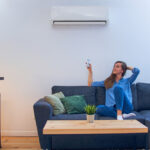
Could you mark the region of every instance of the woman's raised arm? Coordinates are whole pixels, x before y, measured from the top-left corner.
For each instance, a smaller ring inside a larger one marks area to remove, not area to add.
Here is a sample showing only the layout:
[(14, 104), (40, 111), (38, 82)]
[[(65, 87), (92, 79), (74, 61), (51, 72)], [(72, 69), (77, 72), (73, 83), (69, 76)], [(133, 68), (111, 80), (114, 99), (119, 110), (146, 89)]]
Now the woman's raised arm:
[(137, 77), (140, 72), (140, 70), (139, 69), (134, 67), (135, 68), (129, 67), (127, 67), (127, 69), (132, 71), (133, 74), (128, 78), (127, 78), (131, 85), (134, 81), (135, 81)]
[(88, 68), (87, 66), (88, 72), (88, 86), (97, 86), (106, 87), (104, 85), (104, 81), (94, 81), (93, 83), (93, 77), (92, 66), (90, 63)]
[(90, 63), (88, 68), (87, 66), (88, 72), (88, 86), (92, 86), (91, 85), (93, 81), (93, 77), (92, 66)]

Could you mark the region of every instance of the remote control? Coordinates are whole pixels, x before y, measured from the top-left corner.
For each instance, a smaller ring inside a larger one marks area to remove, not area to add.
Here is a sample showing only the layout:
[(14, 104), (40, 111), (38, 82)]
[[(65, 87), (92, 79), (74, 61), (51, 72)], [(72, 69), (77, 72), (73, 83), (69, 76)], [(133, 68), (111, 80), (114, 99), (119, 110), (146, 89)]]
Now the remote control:
[(90, 59), (87, 59), (87, 64), (86, 62), (88, 68), (90, 65)]

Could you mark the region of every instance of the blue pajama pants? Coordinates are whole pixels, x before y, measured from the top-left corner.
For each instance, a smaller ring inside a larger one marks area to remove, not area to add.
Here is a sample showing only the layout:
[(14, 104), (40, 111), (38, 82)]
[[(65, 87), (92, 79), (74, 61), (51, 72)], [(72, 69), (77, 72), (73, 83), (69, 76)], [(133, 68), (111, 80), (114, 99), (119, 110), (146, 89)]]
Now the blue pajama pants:
[(98, 105), (97, 107), (96, 114), (103, 116), (115, 117), (116, 119), (117, 115), (117, 110), (122, 110), (122, 113), (131, 113), (132, 110), (133, 112), (133, 107), (131, 103), (128, 99), (122, 88), (123, 87), (117, 86), (114, 89), (114, 95), (116, 103), (116, 105), (108, 107), (109, 106), (103, 105)]

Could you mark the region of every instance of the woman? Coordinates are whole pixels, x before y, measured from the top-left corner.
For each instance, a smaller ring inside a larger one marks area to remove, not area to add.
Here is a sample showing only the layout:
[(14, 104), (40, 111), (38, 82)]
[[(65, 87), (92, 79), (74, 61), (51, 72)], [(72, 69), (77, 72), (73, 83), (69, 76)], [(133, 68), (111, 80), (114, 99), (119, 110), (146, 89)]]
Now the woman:
[[(108, 116), (117, 118), (117, 120), (123, 120), (123, 118), (127, 118), (127, 117), (135, 115), (134, 113), (131, 113), (133, 110), (132, 100), (131, 85), (134, 82), (138, 75), (140, 71), (138, 68), (136, 68), (128, 67), (125, 62), (121, 61), (116, 61), (113, 67), (113, 69), (111, 75), (103, 81), (97, 81), (93, 82), (92, 75), (92, 65), (90, 64), (87, 68), (89, 72), (88, 77), (88, 86), (98, 86), (105, 87), (106, 91), (106, 98), (105, 105), (98, 105), (97, 108), (96, 113), (103, 116)], [(133, 74), (128, 78), (123, 78), (127, 70), (131, 70)]]

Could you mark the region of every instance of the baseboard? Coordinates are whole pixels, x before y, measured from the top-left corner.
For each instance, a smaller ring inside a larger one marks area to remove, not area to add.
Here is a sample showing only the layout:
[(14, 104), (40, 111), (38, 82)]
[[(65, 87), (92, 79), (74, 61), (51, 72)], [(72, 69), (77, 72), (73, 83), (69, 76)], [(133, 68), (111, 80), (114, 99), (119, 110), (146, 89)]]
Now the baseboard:
[(37, 131), (14, 131), (16, 130), (12, 131), (6, 130), (2, 130), (1, 133), (2, 136), (38, 136)]

